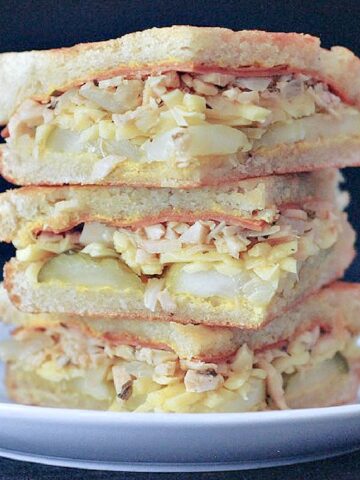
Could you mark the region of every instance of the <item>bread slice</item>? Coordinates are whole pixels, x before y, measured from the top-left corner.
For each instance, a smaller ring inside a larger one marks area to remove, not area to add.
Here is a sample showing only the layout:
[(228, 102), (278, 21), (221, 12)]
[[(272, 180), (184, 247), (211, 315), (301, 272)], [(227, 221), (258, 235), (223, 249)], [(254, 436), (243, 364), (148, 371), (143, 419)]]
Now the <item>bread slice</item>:
[[(318, 39), (304, 35), (250, 31), (237, 32), (215, 28), (174, 27), (144, 31), (106, 42), (44, 52), (5, 53), (0, 59), (0, 121), (9, 122), (3, 134), (8, 138), (1, 155), (1, 172), (8, 180), (20, 185), (111, 184), (183, 188), (224, 184), (245, 178), (359, 164), (360, 112), (349, 105), (358, 105), (360, 61), (350, 52), (337, 46), (329, 52), (321, 48)], [(265, 87), (257, 86), (258, 81), (266, 83)]]
[(120, 344), (170, 350), (174, 352), (181, 358), (197, 358), (210, 361), (221, 358), (226, 358), (233, 354), (238, 348), (238, 335), (240, 331), (233, 329), (218, 327), (208, 327), (200, 325), (185, 325), (167, 320), (149, 321), (136, 319), (118, 318), (98, 318), (71, 316), (64, 314), (31, 314), (20, 311), (10, 302), (7, 292), (1, 284), (0, 291), (0, 321), (19, 327), (33, 328), (46, 326), (50, 327), (61, 324), (92, 337), (106, 340), (115, 345)]
[(236, 32), (222, 28), (209, 28), (186, 26), (174, 26), (167, 28), (156, 28), (130, 34), (120, 38), (103, 42), (80, 44), (73, 47), (53, 50), (1, 54), (0, 59), (0, 123), (5, 124), (21, 102), (30, 97), (45, 98), (55, 91), (63, 91), (74, 85), (79, 85), (91, 79), (138, 72), (159, 72), (177, 69), (188, 71), (206, 71), (214, 69), (235, 72), (245, 76), (267, 75), (272, 71), (280, 73), (302, 72), (323, 80), (350, 102), (359, 103), (360, 83), (360, 62), (348, 49), (334, 46), (331, 50), (320, 48), (320, 39), (307, 35), (292, 33), (274, 33), (259, 31), (242, 31)]
[(9, 191), (0, 195), (0, 239), (8, 242), (13, 241), (18, 244), (23, 244), (30, 234), (36, 234), (42, 231), (55, 232), (65, 231), (85, 222), (100, 222), (110, 226), (125, 227), (132, 227), (155, 224), (167, 221), (186, 222), (193, 222), (197, 220), (216, 220), (249, 228), (260, 228), (267, 223), (272, 223), (277, 217), (280, 209), (288, 204), (300, 206), (310, 201), (330, 202), (336, 208), (343, 208), (346, 202), (346, 194), (339, 191), (338, 186), (341, 177), (338, 171), (331, 169), (305, 174), (263, 177), (258, 179), (245, 180), (226, 187), (183, 190), (165, 188), (159, 189), (123, 187), (88, 186), (78, 187), (26, 187)]
[[(175, 307), (170, 309), (161, 309), (156, 301), (153, 308), (145, 308), (146, 296), (153, 284), (144, 285), (130, 275), (120, 289), (101, 281), (107, 271), (98, 270), (98, 262), (91, 263), (91, 270), (86, 271), (88, 263), (81, 263), (81, 271), (71, 270), (71, 279), (64, 280), (59, 277), (44, 276), (40, 278), (44, 262), (33, 263), (23, 262), (13, 259), (5, 267), (5, 286), (13, 303), (23, 311), (32, 312), (64, 313), (94, 316), (138, 318), (153, 320), (166, 320), (184, 323), (198, 323), (208, 325), (229, 326), (253, 329), (262, 327), (268, 322), (291, 308), (310, 294), (334, 280), (341, 277), (354, 256), (354, 231), (343, 217), (340, 235), (334, 244), (309, 257), (301, 263), (296, 281), (293, 274), (286, 275), (269, 304), (258, 303), (239, 294), (231, 300), (220, 296), (198, 296), (182, 293), (174, 288), (174, 277), (165, 277), (165, 285), (175, 301)], [(122, 267), (122, 275), (128, 275)], [(95, 277), (95, 283), (87, 277)], [(65, 262), (72, 261), (71, 255)]]
[(235, 328), (211, 327), (200, 325), (184, 325), (170, 321), (159, 320), (155, 321), (121, 318), (99, 318), (72, 316), (64, 314), (30, 314), (18, 311), (10, 301), (4, 288), (0, 286), (0, 317), (3, 322), (19, 327), (32, 328), (54, 327), (62, 325), (103, 341), (107, 341), (114, 345), (125, 345), (170, 350), (181, 358), (201, 360), (211, 362), (229, 358), (245, 343), (254, 351), (259, 351), (282, 342), (318, 324), (332, 326), (341, 318), (355, 336), (360, 332), (360, 322), (357, 312), (360, 307), (360, 285), (355, 283), (336, 282), (309, 296), (290, 310), (261, 329), (252, 331)]
[[(139, 343), (134, 348), (113, 336), (105, 336), (101, 325), (111, 320), (76, 319), (63, 316), (64, 322), (59, 322), (56, 316), (23, 316), (23, 324), (13, 334), (13, 338), (0, 344), (0, 355), (7, 363), (7, 385), (10, 397), (20, 403), (60, 407), (145, 412), (221, 412), (334, 406), (354, 401), (359, 383), (355, 369), (360, 353), (356, 341), (360, 331), (360, 324), (355, 313), (359, 306), (360, 298), (359, 285), (340, 282), (326, 288), (307, 299), (287, 315), (275, 320), (261, 332), (232, 331), (238, 346), (231, 356), (201, 360), (182, 358), (172, 351), (164, 351), (165, 345), (145, 347)], [(123, 320), (117, 319), (117, 332), (121, 332)], [(76, 322), (87, 324), (80, 329)], [(192, 326), (200, 331), (203, 327)], [(184, 343), (189, 336), (183, 336)]]

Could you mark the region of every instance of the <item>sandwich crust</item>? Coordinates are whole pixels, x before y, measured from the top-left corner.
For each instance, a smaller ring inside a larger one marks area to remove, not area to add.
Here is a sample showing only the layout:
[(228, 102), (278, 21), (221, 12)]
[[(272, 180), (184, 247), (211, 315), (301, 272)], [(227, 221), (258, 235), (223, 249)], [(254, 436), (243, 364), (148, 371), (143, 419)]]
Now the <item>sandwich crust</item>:
[(141, 32), (133, 33), (120, 38), (103, 42), (76, 45), (73, 47), (54, 50), (3, 54), (0, 58), (0, 123), (5, 124), (16, 108), (23, 100), (30, 97), (45, 98), (55, 91), (63, 91), (74, 85), (78, 85), (90, 79), (106, 78), (119, 74), (133, 75), (143, 73), (179, 70), (194, 72), (218, 71), (235, 73), (245, 76), (264, 76), (274, 73), (302, 72), (326, 82), (349, 103), (359, 103), (360, 81), (360, 62), (348, 49), (334, 46), (330, 51), (320, 48), (320, 39), (307, 35), (292, 33), (274, 33), (259, 31), (242, 31), (236, 32), (222, 28), (209, 28), (185, 26), (174, 26), (169, 28), (155, 28)]

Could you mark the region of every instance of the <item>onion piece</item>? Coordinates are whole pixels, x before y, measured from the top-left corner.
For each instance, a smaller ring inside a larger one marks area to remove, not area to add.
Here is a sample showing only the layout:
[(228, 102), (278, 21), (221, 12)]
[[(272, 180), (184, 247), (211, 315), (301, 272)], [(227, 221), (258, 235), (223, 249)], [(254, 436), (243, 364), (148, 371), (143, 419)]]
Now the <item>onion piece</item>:
[(185, 128), (175, 128), (164, 133), (156, 136), (142, 145), (142, 149), (146, 152), (148, 161), (165, 161), (171, 158), (189, 155), (194, 156), (217, 155), (223, 155), (235, 153), (239, 150), (246, 151), (250, 149), (251, 145), (246, 136), (240, 131), (225, 125), (215, 124), (209, 125), (196, 125)]
[(209, 230), (201, 221), (197, 221), (186, 230), (179, 238), (180, 242), (185, 243), (195, 244), (200, 243), (206, 243), (206, 240)]
[(94, 85), (93, 83), (89, 82), (80, 87), (79, 91), (82, 96), (102, 107), (102, 108), (113, 113), (122, 113), (135, 108), (141, 104), (141, 96), (143, 88), (143, 82), (139, 80), (123, 80), (121, 84), (116, 89), (114, 92), (105, 90)]
[(149, 309), (150, 311), (155, 312), (156, 307), (158, 300), (158, 296), (163, 288), (164, 286), (164, 279), (159, 279), (153, 278), (148, 281), (145, 289), (144, 296), (144, 303), (145, 307)]
[(263, 91), (267, 89), (272, 81), (272, 77), (247, 77), (243, 78), (237, 78), (234, 83), (244, 89), (258, 91)]
[(199, 79), (206, 83), (211, 83), (218, 86), (223, 87), (234, 81), (236, 77), (234, 75), (224, 74), (216, 72), (212, 72), (210, 73), (202, 74), (197, 76)]
[(235, 276), (230, 276), (220, 273), (213, 269), (211, 270), (194, 272), (190, 273), (183, 269), (181, 269), (173, 280), (171, 287), (176, 293), (189, 293), (196, 296), (207, 298), (217, 296), (228, 298), (236, 297), (240, 292), (242, 287), (248, 279), (248, 275), (244, 274)]
[(112, 246), (113, 242), (113, 235), (116, 229), (97, 222), (93, 222), (91, 223), (85, 223), (82, 231), (80, 237), (79, 242), (84, 245), (87, 245), (91, 243), (103, 243), (107, 246)]
[(105, 179), (116, 167), (126, 160), (126, 157), (115, 155), (108, 155), (95, 163), (91, 173), (91, 179), (93, 182)]
[(149, 253), (154, 254), (163, 253), (174, 252), (181, 249), (181, 242), (178, 240), (173, 240), (162, 239), (158, 240), (144, 240), (140, 243), (142, 248)]
[(155, 225), (144, 226), (144, 231), (146, 235), (149, 240), (160, 240), (165, 234), (165, 229), (164, 225), (160, 224), (153, 224)]
[(84, 144), (82, 141), (78, 132), (72, 131), (69, 129), (64, 129), (55, 127), (52, 131), (48, 136), (46, 142), (46, 148), (53, 151), (69, 153), (81, 153), (84, 149)]

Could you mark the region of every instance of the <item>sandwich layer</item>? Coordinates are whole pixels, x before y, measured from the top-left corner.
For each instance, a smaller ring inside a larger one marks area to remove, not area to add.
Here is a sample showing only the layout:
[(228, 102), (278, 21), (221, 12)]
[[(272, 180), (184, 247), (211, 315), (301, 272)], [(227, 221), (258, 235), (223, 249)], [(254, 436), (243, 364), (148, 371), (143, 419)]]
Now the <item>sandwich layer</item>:
[(249, 76), (258, 75), (268, 75), (271, 70), (286, 73), (303, 71), (323, 80), (350, 102), (357, 102), (360, 89), (359, 82), (360, 70), (359, 61), (347, 48), (333, 47), (330, 51), (320, 47), (320, 40), (309, 35), (290, 33), (273, 33), (261, 31), (242, 31), (236, 32), (222, 28), (209, 28), (185, 26), (175, 26), (168, 28), (155, 28), (141, 32), (133, 33), (117, 39), (101, 42), (77, 45), (73, 47), (54, 50), (16, 53), (5, 53), (0, 56), (1, 101), (0, 106), (0, 123), (6, 124), (20, 102), (31, 97), (45, 98), (55, 91), (63, 91), (74, 85), (78, 85), (92, 79), (137, 72), (159, 72), (181, 68), (190, 72), (195, 71), (206, 72), (211, 69)]
[[(241, 392), (239, 388), (238, 391), (224, 388), (219, 391), (205, 393), (188, 392), (180, 382), (166, 387), (155, 384), (157, 382), (135, 381), (135, 394), (132, 402), (126, 402), (126, 405), (118, 399), (116, 391), (107, 380), (99, 387), (90, 389), (77, 378), (53, 381), (42, 374), (39, 374), (24, 369), (19, 365), (9, 364), (6, 377), (8, 396), (16, 403), (56, 408), (90, 409), (90, 410), (111, 410), (120, 412), (223, 413), (223, 412), (251, 412), (252, 411), (272, 410), (281, 408), (270, 401), (266, 402), (266, 380), (256, 376), (261, 375), (264, 376), (264, 370), (253, 369), (253, 377), (246, 381)], [(313, 367), (306, 368), (300, 372), (293, 373), (298, 386), (291, 388), (291, 398), (281, 409), (327, 407), (355, 403), (359, 384), (356, 374), (353, 371), (348, 371), (348, 365), (341, 353), (331, 359)], [(318, 383), (308, 392), (303, 388), (304, 384), (300, 384), (301, 379), (305, 383), (304, 375), (308, 375), (311, 380)], [(78, 374), (85, 376), (84, 383), (90, 379), (92, 382), (98, 380), (95, 376), (97, 372), (89, 369)], [(292, 388), (297, 391), (292, 393)]]
[[(355, 334), (353, 319), (351, 329), (347, 323), (349, 309), (345, 308), (343, 312), (338, 305), (330, 311), (325, 304), (317, 302), (318, 317), (311, 315), (306, 304), (303, 311), (304, 321), (291, 337), (266, 348), (255, 350), (244, 344), (229, 358), (211, 362), (182, 359), (172, 352), (152, 348), (134, 347), (87, 334), (66, 323), (49, 323), (20, 327), (13, 333), (13, 338), (2, 343), (0, 350), (2, 359), (8, 363), (8, 373), (7, 382), (10, 395), (19, 402), (41, 405), (80, 408), (111, 409), (116, 411), (154, 412), (214, 412), (262, 410), (272, 408), (299, 408), (328, 406), (354, 401), (359, 382), (354, 372), (360, 355), (357, 339), (359, 324)], [(343, 288), (335, 287), (333, 300)]]
[[(320, 173), (280, 176), (245, 181), (227, 188), (184, 191), (121, 188), (91, 187), (26, 188), (8, 192), (1, 196), (0, 209), (2, 239), (13, 241), (17, 249), (17, 260), (7, 267), (6, 286), (14, 300), (24, 310), (114, 316), (129, 311), (129, 317), (164, 318), (186, 323), (190, 321), (233, 326), (245, 325), (258, 326), (293, 302), (341, 274), (352, 256), (353, 234), (340, 210), (346, 205), (347, 197), (338, 190), (339, 173), (333, 169)], [(49, 289), (61, 294), (62, 300), (67, 290), (70, 303), (60, 308), (44, 304), (44, 295)], [(13, 276), (29, 286), (31, 294), (18, 295)], [(277, 296), (283, 306), (273, 312), (270, 305)], [(312, 275), (323, 260), (329, 268)], [(35, 290), (41, 298), (41, 306), (33, 303)], [(339, 250), (343, 256), (331, 265), (332, 258)], [(77, 307), (70, 307), (75, 295), (80, 295)], [(240, 319), (231, 320), (237, 310), (243, 311)]]
[(33, 241), (33, 237), (42, 232), (60, 233), (84, 223), (100, 222), (109, 226), (134, 228), (164, 222), (193, 222), (197, 220), (213, 220), (260, 230), (277, 220), (281, 209), (287, 206), (302, 206), (315, 201), (333, 203), (335, 208), (343, 209), (347, 201), (345, 193), (339, 193), (338, 184), (341, 178), (337, 170), (327, 169), (322, 171), (303, 174), (274, 176), (242, 181), (227, 187), (207, 187), (189, 190), (118, 187), (28, 187), (12, 190), (0, 195), (0, 237), (2, 241), (12, 242), (19, 248), (23, 248)]
[[(171, 320), (182, 323), (201, 323), (211, 325), (258, 328), (322, 286), (340, 277), (353, 258), (354, 233), (343, 214), (324, 215), (324, 211), (311, 219), (303, 215), (300, 224), (298, 210), (296, 221), (283, 224), (286, 214), (280, 216), (280, 229), (263, 237), (257, 231), (252, 238), (245, 232), (239, 233), (228, 227), (230, 242), (226, 242), (226, 234), (220, 231), (220, 235), (211, 241), (199, 240), (195, 243), (191, 235), (200, 228), (208, 229), (210, 233), (221, 229), (218, 225), (198, 222), (180, 229), (172, 251), (161, 250), (164, 244), (169, 248), (169, 240), (143, 240), (140, 233), (121, 230), (111, 231), (113, 237), (105, 235), (107, 226), (86, 227), (81, 234), (75, 232), (62, 236), (38, 238), (35, 244), (17, 251), (17, 257), (5, 266), (5, 286), (13, 303), (22, 310), (30, 312), (71, 313), (81, 315)], [(155, 245), (158, 253), (140, 252), (137, 241), (148, 247)], [(228, 248), (241, 240), (249, 243), (243, 247), (238, 243), (234, 251)], [(165, 227), (159, 224), (155, 230), (166, 231)], [(107, 245), (95, 239), (107, 239)], [(87, 245), (83, 247), (85, 237)]]
[(244, 178), (317, 169), (327, 167), (359, 164), (358, 146), (360, 142), (360, 112), (329, 90), (328, 85), (307, 75), (299, 74), (282, 75), (269, 71), (267, 77), (244, 77), (212, 71), (200, 74), (191, 74), (180, 71), (170, 71), (160, 75), (151, 76), (114, 77), (103, 80), (96, 79), (62, 93), (58, 92), (44, 101), (28, 99), (20, 105), (3, 132), (8, 144), (2, 148), (1, 173), (9, 180), (19, 184), (123, 184), (139, 186), (190, 187), (224, 184)]
[(258, 351), (280, 343), (285, 340), (294, 337), (298, 332), (314, 326), (320, 319), (325, 318), (327, 323), (333, 325), (339, 318), (343, 318), (351, 334), (357, 334), (360, 330), (360, 323), (357, 312), (360, 307), (360, 288), (358, 284), (336, 282), (312, 295), (277, 319), (258, 330), (244, 330), (236, 328), (210, 327), (202, 325), (183, 325), (175, 322), (158, 320), (151, 322), (137, 319), (77, 317), (64, 314), (29, 314), (17, 310), (10, 301), (4, 287), (0, 288), (0, 317), (3, 322), (27, 328), (59, 328), (65, 324), (70, 328), (102, 342), (107, 342), (114, 346), (126, 345), (173, 351), (181, 359), (196, 359), (210, 362), (214, 361), (225, 360), (234, 355), (239, 347), (246, 343), (250, 349)]

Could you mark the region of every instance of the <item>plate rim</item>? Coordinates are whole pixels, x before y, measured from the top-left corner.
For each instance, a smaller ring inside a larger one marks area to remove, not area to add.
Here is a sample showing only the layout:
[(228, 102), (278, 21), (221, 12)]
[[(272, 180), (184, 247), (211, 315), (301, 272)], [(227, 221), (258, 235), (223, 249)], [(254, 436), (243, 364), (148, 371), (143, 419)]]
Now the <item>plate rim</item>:
[(83, 470), (108, 471), (114, 471), (148, 473), (188, 473), (228, 471), (239, 471), (270, 468), (275, 467), (287, 466), (335, 458), (344, 455), (359, 451), (360, 447), (356, 447), (325, 454), (311, 455), (304, 457), (293, 456), (275, 460), (266, 460), (262, 462), (256, 461), (241, 462), (193, 463), (188, 462), (181, 463), (121, 462), (114, 462), (82, 460), (70, 458), (49, 456), (45, 455), (29, 454), (17, 451), (13, 451), (0, 448), (0, 457), (23, 462), (28, 462), (37, 464), (67, 468), (75, 468)]

